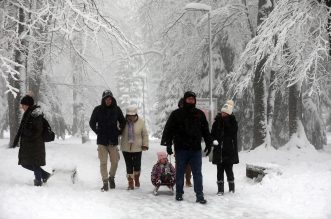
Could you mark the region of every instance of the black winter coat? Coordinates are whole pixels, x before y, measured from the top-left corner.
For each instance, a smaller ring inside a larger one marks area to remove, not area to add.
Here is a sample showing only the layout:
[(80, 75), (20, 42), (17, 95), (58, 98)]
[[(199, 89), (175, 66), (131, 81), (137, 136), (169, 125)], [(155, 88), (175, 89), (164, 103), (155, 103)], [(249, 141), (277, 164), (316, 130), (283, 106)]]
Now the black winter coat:
[(102, 104), (94, 108), (90, 120), (89, 124), (91, 128), (97, 135), (97, 144), (104, 145), (118, 145), (118, 137), (121, 133), (125, 126), (126, 121), (121, 110), (117, 105), (115, 98), (113, 98), (111, 106), (106, 106), (105, 102), (106, 101), (102, 100)]
[(211, 145), (212, 139), (209, 130), (208, 123), (206, 119), (205, 114), (199, 109), (195, 108), (188, 108), (184, 106), (183, 108), (180, 108), (173, 111), (167, 121), (164, 129), (161, 141), (161, 145), (168, 146), (175, 144), (175, 151), (179, 149), (192, 150), (201, 150), (201, 141), (203, 136), (206, 145)]
[(213, 139), (219, 142), (219, 146), (214, 146), (213, 157), (213, 163), (216, 164), (220, 163), (231, 164), (235, 164), (239, 163), (238, 149), (237, 144), (237, 137), (238, 125), (234, 115), (233, 114), (223, 118), (219, 113), (215, 119), (214, 123), (213, 123), (211, 132)]
[(28, 108), (24, 113), (21, 122), (19, 130), (15, 138), (14, 145), (16, 146), (20, 138), (20, 147), (18, 157), (19, 159), (18, 164), (22, 165), (26, 165), (43, 166), (46, 164), (45, 159), (45, 144), (42, 137), (43, 129), (43, 114), (41, 111), (39, 106), (34, 105)]

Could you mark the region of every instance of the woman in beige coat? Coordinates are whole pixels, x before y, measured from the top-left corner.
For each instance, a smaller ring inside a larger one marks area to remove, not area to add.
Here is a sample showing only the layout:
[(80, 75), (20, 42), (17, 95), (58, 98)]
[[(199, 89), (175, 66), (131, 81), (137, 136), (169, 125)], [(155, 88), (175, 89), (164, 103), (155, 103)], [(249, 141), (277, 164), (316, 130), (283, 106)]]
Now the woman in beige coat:
[(133, 106), (129, 106), (126, 110), (126, 125), (123, 131), (121, 139), (121, 148), (126, 165), (127, 176), (128, 182), (128, 190), (132, 190), (135, 187), (139, 188), (140, 184), (139, 180), (141, 168), (141, 161), (142, 151), (148, 150), (148, 134), (146, 128), (145, 123), (137, 114), (137, 107)]

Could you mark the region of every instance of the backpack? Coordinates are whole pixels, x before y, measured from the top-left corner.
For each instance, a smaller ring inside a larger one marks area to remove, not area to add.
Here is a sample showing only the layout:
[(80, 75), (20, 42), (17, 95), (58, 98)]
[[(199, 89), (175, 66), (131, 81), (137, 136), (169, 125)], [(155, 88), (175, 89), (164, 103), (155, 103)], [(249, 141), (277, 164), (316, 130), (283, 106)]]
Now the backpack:
[(43, 131), (42, 135), (44, 142), (49, 142), (54, 141), (55, 137), (55, 133), (52, 131), (48, 121), (44, 118), (43, 119)]

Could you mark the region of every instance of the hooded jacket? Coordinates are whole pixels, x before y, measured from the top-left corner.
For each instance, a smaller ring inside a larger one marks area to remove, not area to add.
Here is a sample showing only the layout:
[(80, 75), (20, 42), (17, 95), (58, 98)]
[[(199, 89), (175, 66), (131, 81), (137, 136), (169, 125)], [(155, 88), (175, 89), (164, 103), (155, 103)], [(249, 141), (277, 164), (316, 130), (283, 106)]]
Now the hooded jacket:
[(89, 124), (91, 128), (97, 135), (97, 145), (118, 145), (118, 138), (122, 131), (125, 126), (125, 119), (121, 110), (117, 105), (116, 99), (112, 96), (112, 102), (110, 106), (107, 106), (105, 102), (105, 98), (102, 98), (101, 105), (95, 107), (93, 111), (90, 119)]

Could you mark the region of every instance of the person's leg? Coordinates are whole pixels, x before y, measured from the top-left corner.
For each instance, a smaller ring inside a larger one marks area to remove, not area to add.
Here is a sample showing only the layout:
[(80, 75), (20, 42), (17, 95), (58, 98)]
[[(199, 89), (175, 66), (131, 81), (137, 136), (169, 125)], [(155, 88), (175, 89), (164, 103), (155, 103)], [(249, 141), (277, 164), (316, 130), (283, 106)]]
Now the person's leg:
[(220, 164), (217, 164), (217, 179), (218, 193), (216, 193), (220, 195), (224, 194), (224, 167), (222, 163), (218, 163)]
[(139, 177), (140, 179), (141, 166), (141, 162), (142, 152), (135, 152), (137, 153), (133, 153), (133, 161), (134, 177), (135, 187), (140, 187), (140, 181)]
[(113, 146), (111, 145), (107, 147), (109, 152), (110, 157), (110, 161), (111, 165), (109, 175), (109, 184), (111, 189), (115, 188), (115, 180), (114, 180), (118, 165), (118, 163), (120, 158), (118, 148), (117, 146)]
[(183, 187), (184, 185), (184, 176), (185, 168), (188, 162), (188, 155), (189, 151), (185, 150), (180, 150), (176, 151), (176, 199), (180, 201), (181, 199), (182, 201), (182, 196), (184, 193)]
[(191, 178), (191, 166), (188, 164), (186, 167), (185, 173), (186, 185), (188, 187), (192, 187)]
[(100, 163), (100, 171), (103, 183), (103, 187), (100, 189), (103, 191), (108, 191), (108, 173), (107, 169), (108, 153), (107, 147), (103, 145), (98, 145), (98, 155)]
[(203, 187), (203, 179), (201, 170), (202, 168), (202, 155), (201, 150), (197, 151), (190, 151), (190, 157), (189, 162), (191, 166), (193, 176), (194, 188), (195, 194), (196, 192), (197, 201), (204, 200)]
[(128, 182), (128, 188), (126, 189), (130, 190), (134, 189), (133, 180), (133, 153), (128, 152), (124, 152), (123, 150), (123, 155), (126, 165), (127, 178)]
[(41, 186), (42, 184), (42, 180), (41, 182), (42, 176), (42, 170), (39, 166), (27, 165), (22, 165), (22, 167), (31, 171), (33, 171), (35, 176), (34, 183), (35, 186)]
[(108, 147), (110, 158), (111, 167), (110, 169), (109, 176), (111, 177), (115, 177), (118, 165), (119, 159), (120, 159), (119, 156), (119, 151), (117, 146), (113, 146), (112, 145), (108, 146)]
[(233, 164), (229, 164), (225, 165), (225, 171), (227, 176), (227, 180), (229, 185), (229, 191), (234, 193), (235, 191), (234, 177), (233, 168)]

